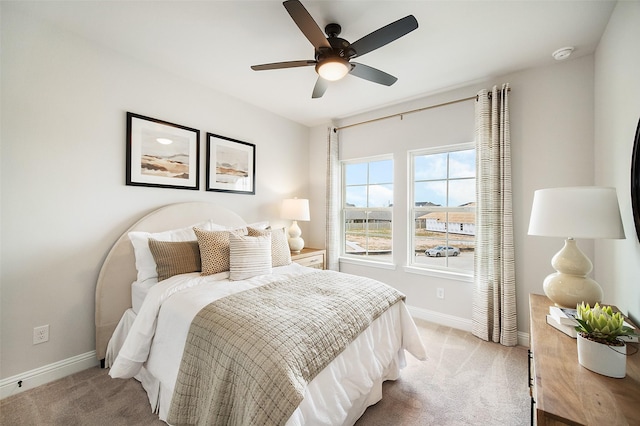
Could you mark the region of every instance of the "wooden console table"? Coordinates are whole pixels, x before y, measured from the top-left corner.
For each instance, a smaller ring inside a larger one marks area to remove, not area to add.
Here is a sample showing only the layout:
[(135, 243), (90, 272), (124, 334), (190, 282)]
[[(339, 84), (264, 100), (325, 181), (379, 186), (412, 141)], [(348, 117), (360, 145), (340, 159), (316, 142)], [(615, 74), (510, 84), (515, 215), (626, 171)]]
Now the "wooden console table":
[[(546, 296), (530, 294), (530, 388), (532, 400), (532, 417), (537, 417), (537, 425), (640, 425), (640, 352), (627, 357), (626, 378), (616, 379), (600, 375), (583, 367), (578, 363), (576, 340), (552, 327), (546, 323), (546, 316), (552, 303)], [(629, 346), (629, 353), (634, 352), (636, 348)], [(632, 345), (638, 347), (637, 343)]]

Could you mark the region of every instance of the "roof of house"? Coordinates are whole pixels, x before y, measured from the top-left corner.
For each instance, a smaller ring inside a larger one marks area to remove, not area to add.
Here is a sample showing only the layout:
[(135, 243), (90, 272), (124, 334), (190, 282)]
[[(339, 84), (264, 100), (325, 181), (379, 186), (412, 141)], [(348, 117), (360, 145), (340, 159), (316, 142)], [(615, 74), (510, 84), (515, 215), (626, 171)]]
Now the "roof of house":
[[(345, 214), (346, 220), (363, 220), (368, 217), (369, 220), (380, 221), (392, 221), (392, 212), (388, 210), (370, 210), (370, 211), (346, 209)], [(475, 211), (469, 212), (448, 212), (449, 216), (449, 222), (462, 223), (475, 223)], [(434, 219), (443, 222), (446, 220), (446, 212), (442, 211), (436, 211), (425, 214), (421, 211), (415, 211), (415, 219)], [(438, 206), (431, 203), (416, 203), (416, 207), (421, 207)], [(475, 201), (461, 205), (460, 207), (472, 207), (476, 205)]]
[(475, 223), (475, 212), (432, 212), (421, 216), (420, 215), (419, 219), (434, 219), (439, 222), (443, 222), (447, 221), (447, 213), (448, 215), (448, 223)]

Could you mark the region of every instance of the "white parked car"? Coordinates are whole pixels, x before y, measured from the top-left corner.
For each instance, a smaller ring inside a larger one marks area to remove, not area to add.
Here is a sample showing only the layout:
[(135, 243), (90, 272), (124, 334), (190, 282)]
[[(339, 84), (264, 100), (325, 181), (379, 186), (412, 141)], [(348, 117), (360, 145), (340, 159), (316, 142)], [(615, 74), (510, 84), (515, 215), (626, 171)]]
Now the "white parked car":
[(455, 247), (447, 246), (436, 246), (436, 247), (426, 250), (425, 253), (426, 256), (432, 256), (436, 257), (447, 256), (458, 256), (460, 253), (460, 249)]

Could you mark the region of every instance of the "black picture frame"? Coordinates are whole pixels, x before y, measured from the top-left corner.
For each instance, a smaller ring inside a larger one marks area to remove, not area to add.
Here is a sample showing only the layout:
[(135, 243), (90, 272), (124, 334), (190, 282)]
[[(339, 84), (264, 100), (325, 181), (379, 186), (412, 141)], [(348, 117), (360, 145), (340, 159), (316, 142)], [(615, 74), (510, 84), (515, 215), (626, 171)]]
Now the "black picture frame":
[(213, 191), (255, 195), (255, 175), (256, 145), (250, 143), (211, 133), (207, 133), (206, 191)]
[(631, 169), (631, 201), (633, 216), (638, 240), (640, 243), (640, 118), (636, 130), (632, 154)]
[(199, 160), (200, 130), (133, 113), (127, 111), (126, 160), (126, 185), (136, 186), (199, 190)]

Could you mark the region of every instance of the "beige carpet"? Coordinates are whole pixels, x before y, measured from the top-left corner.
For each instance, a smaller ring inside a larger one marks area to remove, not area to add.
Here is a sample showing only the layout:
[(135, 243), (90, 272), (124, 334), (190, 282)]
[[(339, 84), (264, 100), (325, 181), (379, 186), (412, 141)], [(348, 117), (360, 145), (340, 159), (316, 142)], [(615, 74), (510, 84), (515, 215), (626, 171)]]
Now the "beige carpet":
[[(357, 426), (380, 425), (507, 425), (512, 426), (529, 424), (530, 403), (527, 385), (527, 351), (524, 347), (507, 348), (497, 344), (484, 342), (465, 332), (424, 322), (417, 322), (430, 360), (421, 363), (408, 355), (408, 366), (403, 370), (401, 379), (384, 384), (382, 401), (368, 409), (358, 422)], [(137, 380), (112, 380), (104, 369), (93, 368), (0, 401), (0, 425), (16, 425), (160, 425), (164, 424), (152, 413), (145, 393)]]
[(527, 347), (507, 347), (494, 343), (485, 342), (475, 337), (470, 333), (417, 320), (422, 339), (426, 348), (428, 360), (421, 363), (409, 355), (407, 359), (408, 366), (403, 369), (399, 380), (386, 382), (383, 386), (383, 399), (368, 409), (355, 425), (360, 426), (402, 425), (407, 426), (430, 425), (503, 425), (514, 426), (530, 424), (530, 400), (528, 386)]

